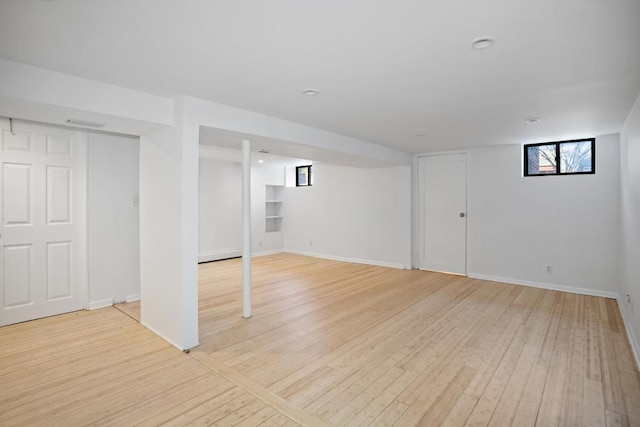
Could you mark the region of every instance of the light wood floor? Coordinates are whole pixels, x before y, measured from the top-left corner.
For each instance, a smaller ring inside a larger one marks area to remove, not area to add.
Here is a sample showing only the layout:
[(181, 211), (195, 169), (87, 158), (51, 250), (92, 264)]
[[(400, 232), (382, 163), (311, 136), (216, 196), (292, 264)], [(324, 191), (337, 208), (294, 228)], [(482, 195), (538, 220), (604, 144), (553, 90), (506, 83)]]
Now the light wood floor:
[(200, 346), (187, 355), (175, 350), (127, 316), (137, 317), (137, 305), (71, 314), (0, 328), (0, 425), (130, 425), (135, 424), (304, 425), (399, 425), (516, 425), (640, 425), (640, 375), (636, 371), (616, 301), (419, 271), (406, 271), (281, 254), (254, 259), (254, 318), (241, 319), (240, 259), (200, 265)]

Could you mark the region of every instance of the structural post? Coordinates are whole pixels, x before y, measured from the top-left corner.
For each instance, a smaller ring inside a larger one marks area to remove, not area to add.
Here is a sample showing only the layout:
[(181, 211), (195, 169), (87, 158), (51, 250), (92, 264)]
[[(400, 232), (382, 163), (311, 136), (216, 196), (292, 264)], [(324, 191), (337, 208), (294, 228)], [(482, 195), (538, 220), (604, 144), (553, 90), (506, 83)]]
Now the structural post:
[(251, 246), (252, 248), (251, 238), (251, 144), (250, 140), (242, 140), (242, 153), (243, 157), (242, 166), (242, 275), (243, 297), (243, 317), (248, 318), (252, 317), (251, 297)]

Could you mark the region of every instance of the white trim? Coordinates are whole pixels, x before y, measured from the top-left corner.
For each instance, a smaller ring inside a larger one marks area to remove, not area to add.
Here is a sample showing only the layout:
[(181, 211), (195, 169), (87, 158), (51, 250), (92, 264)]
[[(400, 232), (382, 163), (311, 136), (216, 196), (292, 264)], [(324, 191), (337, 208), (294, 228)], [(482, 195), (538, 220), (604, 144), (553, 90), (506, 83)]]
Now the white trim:
[(239, 248), (235, 249), (229, 249), (217, 251), (201, 252), (198, 257), (198, 262), (206, 262), (213, 261), (230, 258), (240, 257), (242, 254), (242, 250)]
[(140, 294), (133, 294), (125, 296), (125, 302), (128, 303), (133, 302), (140, 301)]
[(111, 298), (107, 298), (109, 299), (105, 299), (89, 302), (87, 306), (87, 310), (92, 310), (104, 308), (113, 306), (114, 302), (115, 301)]
[(89, 154), (88, 141), (88, 133), (86, 129), (80, 130), (70, 127), (67, 129), (75, 131), (76, 137), (76, 155), (80, 158), (79, 163), (80, 189), (78, 196), (78, 202), (81, 206), (80, 208), (81, 216), (76, 219), (79, 229), (77, 246), (79, 249), (79, 266), (76, 265), (78, 277), (83, 281), (79, 285), (79, 296), (81, 305), (86, 305), (90, 311), (91, 302), (89, 302), (90, 288), (89, 268), (88, 215), (88, 158)]
[(258, 257), (263, 256), (276, 254), (286, 252), (282, 249), (275, 249), (277, 250), (272, 250), (260, 252), (255, 252), (251, 254), (252, 258), (254, 257)]
[(617, 299), (618, 305), (620, 310), (627, 334), (632, 350), (633, 354), (636, 364), (636, 368), (640, 370), (640, 344), (636, 336), (633, 332), (631, 325), (631, 317), (626, 308), (627, 307), (624, 303), (622, 295), (619, 295)]
[[(206, 252), (199, 254), (198, 259), (198, 263), (214, 261), (225, 259), (241, 257), (242, 253), (241, 249), (231, 249), (233, 250), (214, 251), (210, 252)], [(265, 251), (259, 252), (252, 252), (251, 257), (256, 257), (275, 254), (284, 252), (284, 249), (276, 249), (274, 250)]]
[[(142, 321), (139, 323), (141, 324), (152, 332), (172, 345), (181, 351), (183, 351), (188, 350), (182, 346), (177, 344), (172, 340), (167, 337), (166, 336), (144, 322)], [(196, 347), (200, 345), (198, 341), (192, 348)]]
[(411, 215), (411, 235), (410, 239), (411, 249), (411, 269), (417, 269), (419, 264), (419, 239), (417, 238), (420, 228), (418, 224), (419, 188), (418, 189), (419, 163), (418, 156), (413, 155), (412, 159), (410, 177), (411, 175), (411, 197), (410, 201)]
[(308, 252), (299, 251), (295, 250), (285, 249), (284, 252), (289, 253), (306, 256), (312, 257), (332, 260), (346, 262), (361, 264), (372, 265), (392, 268), (401, 269), (408, 269), (405, 265), (397, 263), (392, 263), (380, 261), (367, 260), (350, 258), (327, 255)]
[(578, 294), (601, 297), (607, 298), (618, 299), (619, 293), (596, 290), (585, 288), (581, 288), (561, 285), (537, 282), (508, 278), (471, 273), (469, 273), (467, 277), (478, 279), (498, 282), (519, 285), (532, 287)]

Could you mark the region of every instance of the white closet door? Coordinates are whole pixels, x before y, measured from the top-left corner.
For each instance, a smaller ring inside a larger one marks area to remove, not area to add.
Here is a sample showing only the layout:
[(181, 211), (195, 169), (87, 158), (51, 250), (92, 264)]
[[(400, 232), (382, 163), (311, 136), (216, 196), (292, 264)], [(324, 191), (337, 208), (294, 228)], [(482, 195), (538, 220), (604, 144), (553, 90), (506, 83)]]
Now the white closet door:
[(452, 154), (450, 155), (425, 156), (419, 158), (419, 217), (421, 233), (419, 237), (421, 247), (418, 267), (422, 269), (466, 275), (466, 154)]
[(86, 290), (86, 282), (83, 278), (86, 252), (84, 230), (85, 219), (84, 172), (84, 149), (76, 131), (19, 122), (14, 124), (14, 133), (10, 131), (8, 120), (1, 120), (0, 125), (1, 138), (0, 160), (0, 326), (77, 310), (83, 308)]

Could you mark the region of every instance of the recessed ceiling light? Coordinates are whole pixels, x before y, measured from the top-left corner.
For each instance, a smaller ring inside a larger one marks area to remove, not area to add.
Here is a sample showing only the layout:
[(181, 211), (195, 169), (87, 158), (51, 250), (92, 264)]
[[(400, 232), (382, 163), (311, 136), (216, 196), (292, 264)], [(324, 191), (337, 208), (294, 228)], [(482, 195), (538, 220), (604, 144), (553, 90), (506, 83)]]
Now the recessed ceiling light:
[(306, 96), (317, 96), (319, 93), (319, 91), (314, 89), (306, 89), (302, 91), (302, 94)]
[(264, 160), (260, 159), (259, 158), (258, 163), (264, 163)]
[(425, 136), (424, 134), (416, 134), (415, 137), (417, 138), (421, 138)]
[(536, 123), (540, 121), (540, 118), (534, 117), (530, 118), (525, 119), (525, 122), (530, 123)]
[(490, 47), (494, 44), (494, 38), (492, 37), (482, 37), (474, 39), (471, 43), (471, 48), (475, 50), (481, 50), (486, 49)]

